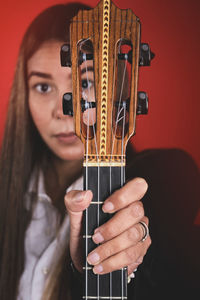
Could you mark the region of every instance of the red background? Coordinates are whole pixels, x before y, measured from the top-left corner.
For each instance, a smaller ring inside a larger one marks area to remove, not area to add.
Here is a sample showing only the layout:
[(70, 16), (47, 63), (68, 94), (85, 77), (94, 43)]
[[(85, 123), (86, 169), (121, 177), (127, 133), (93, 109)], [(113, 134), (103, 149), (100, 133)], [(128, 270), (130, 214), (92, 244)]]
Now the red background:
[[(139, 86), (139, 90), (147, 91), (149, 98), (149, 115), (137, 117), (136, 132), (133, 142), (137, 150), (152, 148), (174, 147), (183, 149), (192, 155), (198, 165), (200, 165), (199, 144), (199, 113), (200, 109), (199, 90), (199, 78), (200, 62), (199, 58), (200, 48), (200, 20), (199, 16), (200, 6), (200, 1), (196, 0), (170, 0), (166, 1), (162, 0), (114, 0), (115, 4), (121, 8), (132, 8), (136, 15), (140, 18), (142, 25), (142, 41), (150, 44), (152, 51), (156, 53), (156, 56), (152, 63), (151, 67), (140, 68)], [(1, 101), (0, 110), (0, 140), (2, 137), (6, 113), (6, 109), (18, 52), (19, 45), (25, 30), (33, 18), (45, 8), (53, 4), (60, 3), (58, 0), (36, 0), (32, 1), (22, 0), (17, 1), (13, 0), (6, 0), (1, 6), (1, 14), (0, 23), (1, 39), (0, 56), (1, 64), (0, 97)], [(98, 1), (85, 0), (84, 3), (96, 6)]]

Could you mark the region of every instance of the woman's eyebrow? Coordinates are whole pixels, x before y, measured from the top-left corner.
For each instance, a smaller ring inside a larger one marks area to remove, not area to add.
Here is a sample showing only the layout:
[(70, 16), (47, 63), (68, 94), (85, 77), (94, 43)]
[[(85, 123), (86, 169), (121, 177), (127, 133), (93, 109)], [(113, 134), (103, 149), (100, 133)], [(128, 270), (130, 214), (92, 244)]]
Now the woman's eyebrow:
[(52, 75), (47, 73), (40, 72), (36, 71), (32, 71), (28, 76), (28, 79), (30, 79), (30, 77), (35, 76), (47, 79), (52, 79)]
[(81, 70), (81, 74), (83, 74), (90, 71), (94, 72), (94, 70), (93, 66), (87, 66), (89, 67), (85, 67)]

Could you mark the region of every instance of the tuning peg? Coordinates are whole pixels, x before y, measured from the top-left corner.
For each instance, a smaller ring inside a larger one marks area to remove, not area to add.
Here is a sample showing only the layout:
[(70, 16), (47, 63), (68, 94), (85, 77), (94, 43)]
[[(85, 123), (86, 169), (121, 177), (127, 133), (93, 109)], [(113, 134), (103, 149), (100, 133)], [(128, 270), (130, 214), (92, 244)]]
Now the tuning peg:
[(146, 93), (141, 91), (139, 92), (138, 93), (137, 109), (136, 113), (137, 115), (146, 114), (148, 113), (148, 97)]
[(66, 115), (73, 116), (73, 98), (72, 93), (65, 93), (63, 96), (63, 103), (62, 101), (63, 107), (63, 114)]
[(86, 111), (87, 109), (96, 108), (96, 103), (95, 102), (91, 102), (87, 101), (82, 98), (81, 101), (81, 108), (82, 112)]
[(66, 67), (71, 67), (71, 61), (70, 46), (69, 44), (63, 44), (61, 47), (60, 54), (61, 66)]
[(141, 43), (140, 48), (140, 55), (139, 66), (150, 66), (151, 61), (155, 56), (156, 55), (152, 52), (151, 51), (149, 45), (146, 43)]

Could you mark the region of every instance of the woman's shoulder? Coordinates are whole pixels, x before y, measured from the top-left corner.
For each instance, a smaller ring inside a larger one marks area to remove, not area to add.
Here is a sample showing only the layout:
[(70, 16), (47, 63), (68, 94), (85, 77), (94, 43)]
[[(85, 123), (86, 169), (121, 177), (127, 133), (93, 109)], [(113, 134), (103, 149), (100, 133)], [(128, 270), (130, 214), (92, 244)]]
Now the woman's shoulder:
[[(146, 281), (151, 284), (152, 293), (154, 293), (156, 288), (160, 292), (166, 288), (166, 281), (175, 289), (175, 295), (177, 296), (180, 290), (180, 295), (184, 296), (184, 293), (191, 292), (192, 289), (198, 288), (197, 279), (199, 272), (199, 252), (198, 239), (200, 227), (195, 225), (194, 222), (198, 212), (200, 195), (200, 176), (198, 166), (190, 155), (185, 151), (178, 149), (149, 149), (136, 154), (128, 152), (128, 163), (126, 175), (128, 180), (135, 177), (144, 177), (148, 184), (148, 189), (147, 193), (143, 199), (145, 213), (149, 218), (150, 222), (149, 226), (152, 240), (152, 245), (148, 251), (143, 265), (137, 277), (143, 278), (149, 274), (150, 278)], [(160, 296), (163, 300), (162, 296), (159, 292), (154, 294)], [(186, 283), (188, 287), (187, 292), (184, 286)], [(168, 288), (170, 292), (174, 289)], [(155, 295), (154, 299), (157, 299)]]
[[(163, 173), (163, 168), (170, 171), (174, 170), (180, 171), (184, 171), (184, 174), (188, 170), (194, 172), (194, 175), (199, 176), (199, 169), (197, 165), (191, 155), (187, 152), (181, 149), (176, 148), (150, 149), (145, 150), (140, 152), (135, 152), (129, 147), (127, 153), (127, 171), (126, 173), (131, 175), (131, 172), (133, 172), (133, 166), (137, 170), (141, 170), (149, 173), (155, 170), (160, 173)], [(153, 170), (152, 168), (153, 165)]]

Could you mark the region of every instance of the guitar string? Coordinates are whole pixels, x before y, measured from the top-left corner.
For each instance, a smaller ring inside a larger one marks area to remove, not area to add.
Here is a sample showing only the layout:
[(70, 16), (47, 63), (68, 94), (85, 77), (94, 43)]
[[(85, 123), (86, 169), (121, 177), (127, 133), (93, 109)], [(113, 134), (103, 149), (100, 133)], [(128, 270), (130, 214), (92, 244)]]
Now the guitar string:
[[(121, 110), (120, 108), (122, 100), (122, 95), (124, 87), (125, 77), (125, 76), (127, 69), (127, 65), (125, 62), (124, 66), (124, 70), (122, 80), (119, 103), (118, 108), (118, 112), (116, 122), (116, 124), (115, 128), (117, 129), (117, 125), (118, 126), (121, 119), (120, 117), (121, 111), (122, 113), (124, 108), (123, 124), (122, 131), (122, 140), (121, 157), (121, 187), (122, 187), (124, 183), (123, 178), (123, 151), (124, 135), (125, 123), (125, 119), (126, 109), (124, 105), (123, 104)], [(122, 267), (121, 272), (121, 282), (122, 300), (124, 297), (124, 270)], [(116, 135), (116, 130), (115, 133)], [(115, 136), (114, 137), (115, 139)], [(114, 147), (113, 148), (114, 150)]]
[[(88, 113), (87, 132), (87, 151), (86, 158), (87, 156), (86, 163), (86, 167), (87, 171), (86, 174), (88, 174), (88, 148), (89, 132), (90, 114), (90, 110), (88, 107), (87, 111), (88, 109), (87, 115)], [(92, 125), (94, 137), (95, 145), (95, 149), (97, 157), (97, 161), (99, 162), (99, 156), (98, 152), (97, 143), (96, 132), (94, 124), (94, 116), (92, 113)], [(83, 59), (86, 65), (86, 75), (87, 83), (89, 83), (88, 73), (87, 62), (86, 58), (84, 55)], [(87, 88), (89, 97), (87, 97), (85, 93), (86, 102), (87, 101), (91, 99), (91, 92), (88, 84)], [(98, 204), (99, 202), (99, 190), (100, 184), (99, 167), (99, 163), (98, 166)], [(98, 300), (99, 298), (99, 274), (97, 274), (97, 288)], [(88, 209), (86, 209), (87, 215), (87, 221), (86, 236), (88, 236)], [(99, 226), (99, 204), (98, 206), (98, 213), (97, 218), (98, 228)], [(87, 249), (86, 254), (86, 258), (88, 254), (88, 239), (86, 238)], [(86, 300), (88, 296), (88, 287), (86, 290)], [(86, 179), (87, 183), (87, 188), (85, 189), (88, 189), (88, 175)], [(86, 277), (88, 277), (88, 270), (86, 272)], [(87, 270), (87, 259), (86, 261), (86, 271)], [(88, 37), (88, 39), (83, 42), (85, 42), (90, 39)], [(88, 278), (87, 279), (87, 287), (88, 285)], [(93, 80), (94, 82), (94, 77)]]
[[(117, 128), (118, 125), (121, 119), (123, 119), (122, 138), (121, 159), (121, 170), (120, 174), (121, 182), (121, 187), (122, 187), (124, 183), (123, 179), (123, 145), (124, 137), (125, 119), (125, 108), (126, 107), (122, 106), (121, 110), (120, 107), (122, 100), (122, 94), (124, 86), (125, 76), (127, 69), (127, 65), (125, 62), (124, 67), (124, 68), (122, 80), (120, 94), (120, 96), (118, 104), (117, 114), (116, 118), (115, 127), (112, 144), (111, 159), (112, 159), (113, 154), (114, 150), (114, 146)], [(121, 282), (122, 300), (124, 297), (124, 275), (123, 277), (124, 271), (122, 267), (121, 272)], [(110, 287), (110, 298), (112, 298), (112, 282), (111, 280)], [(119, 117), (124, 108), (124, 117), (123, 115), (120, 119)], [(110, 180), (112, 180), (111, 177), (112, 179), (111, 174), (110, 174)], [(115, 73), (115, 66), (114, 68), (114, 75)], [(111, 173), (111, 166), (110, 168), (110, 173)], [(113, 105), (112, 108), (114, 109)], [(113, 83), (114, 85), (114, 82)]]
[[(123, 121), (122, 134), (122, 142), (121, 159), (121, 187), (122, 187), (124, 183), (123, 178), (123, 155), (124, 151), (123, 153), (124, 137), (125, 123), (126, 107), (126, 102), (125, 105), (123, 103), (124, 115)], [(122, 296), (122, 300), (124, 297), (124, 271), (125, 270), (121, 269), (121, 280)], [(125, 62), (125, 65), (123, 77), (123, 85), (121, 91), (120, 100), (121, 102), (122, 92), (122, 91), (124, 87), (124, 83), (125, 75), (127, 65)], [(119, 119), (119, 116), (118, 117)], [(119, 123), (119, 120), (118, 121)]]
[[(126, 71), (126, 63), (124, 69), (123, 74), (121, 88), (120, 95), (120, 99), (118, 105), (117, 115), (116, 118), (115, 127), (113, 139), (112, 146), (111, 155), (111, 159), (114, 151), (114, 149), (115, 139), (117, 127), (117, 125), (121, 119), (121, 117), (119, 120), (119, 116), (122, 110), (123, 110), (123, 106), (120, 110), (120, 107), (122, 96), (123, 89), (125, 77)], [(122, 154), (123, 156), (123, 153)]]
[[(120, 94), (120, 100), (118, 104), (118, 111), (117, 118), (118, 120), (115, 124), (115, 129), (112, 143), (112, 147), (110, 159), (110, 162), (112, 161), (113, 154), (114, 150), (114, 146), (116, 133), (117, 125), (121, 119), (121, 118), (119, 119), (119, 116), (121, 112), (123, 109), (123, 107), (119, 110), (120, 105), (122, 96), (122, 91)], [(113, 77), (112, 94), (112, 109), (114, 109), (114, 104), (115, 86), (116, 68), (116, 64), (114, 64), (113, 72), (114, 76)], [(111, 195), (112, 193), (112, 167), (110, 163), (110, 194)], [(110, 298), (112, 298), (112, 283), (113, 279), (112, 272), (110, 272)], [(123, 82), (121, 86), (121, 92), (123, 89), (125, 74), (126, 70), (124, 68)], [(121, 162), (121, 166), (123, 169), (123, 162)], [(123, 277), (123, 269), (122, 272), (121, 276)], [(113, 119), (111, 115), (111, 119), (113, 122)], [(123, 183), (121, 183), (121, 186), (123, 186)], [(115, 61), (116, 59), (116, 55), (115, 56)], [(112, 140), (112, 135), (111, 138)], [(121, 179), (121, 174), (120, 177)], [(116, 53), (116, 51), (114, 52)], [(123, 155), (123, 152), (122, 153)], [(121, 171), (122, 173), (122, 170)], [(123, 295), (123, 292), (122, 293)]]
[[(123, 123), (122, 136), (122, 156), (123, 154), (123, 152), (124, 148), (123, 150), (124, 138), (125, 123), (126, 111), (126, 104), (125, 102), (124, 113)], [(123, 156), (121, 158), (121, 187), (122, 187), (125, 181), (124, 179), (123, 172), (124, 174), (126, 173), (122, 171), (124, 170), (123, 163)], [(122, 268), (121, 273), (121, 279), (122, 283), (121, 281), (122, 291), (122, 300), (124, 297), (124, 272)]]
[[(116, 67), (114, 63), (113, 65), (113, 72), (114, 76), (113, 76), (112, 93), (112, 107), (111, 105), (112, 109), (114, 107), (114, 103), (115, 81), (115, 75)], [(112, 298), (112, 283), (113, 279), (112, 272), (109, 273), (110, 284), (109, 282), (109, 286), (110, 292), (109, 290), (110, 298)], [(110, 176), (110, 186), (109, 193), (111, 196), (112, 192), (112, 167), (110, 162), (110, 167), (109, 166), (110, 170), (109, 174)], [(111, 129), (113, 125), (113, 118), (111, 113)], [(112, 153), (111, 151), (110, 161), (111, 163), (112, 159)], [(115, 54), (115, 58), (114, 61), (116, 61), (116, 56)], [(112, 140), (112, 136), (111, 134), (111, 138)], [(116, 51), (114, 52), (116, 53)]]

